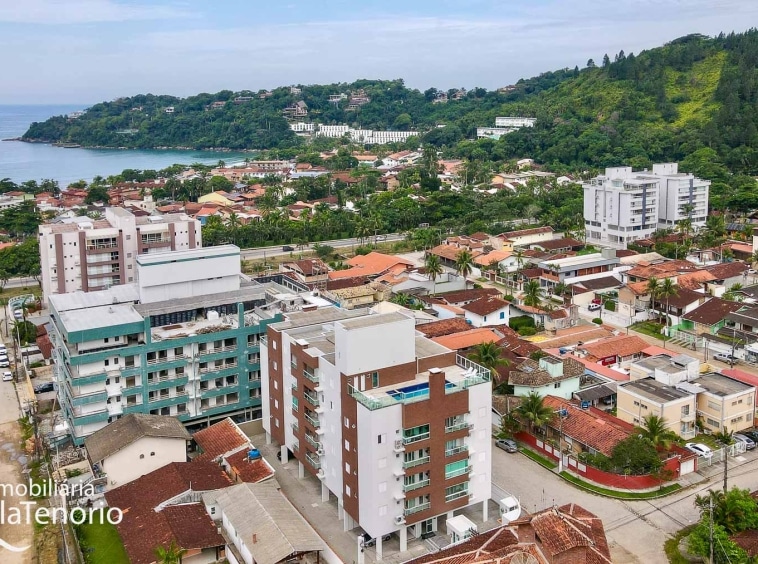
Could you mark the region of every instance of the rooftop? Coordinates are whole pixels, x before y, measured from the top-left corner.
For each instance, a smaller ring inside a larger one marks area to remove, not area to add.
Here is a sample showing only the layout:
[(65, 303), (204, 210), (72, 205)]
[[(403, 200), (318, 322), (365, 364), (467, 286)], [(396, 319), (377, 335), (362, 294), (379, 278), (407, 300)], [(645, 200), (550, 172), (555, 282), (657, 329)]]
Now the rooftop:
[(206, 247), (184, 250), (171, 251), (170, 253), (150, 253), (137, 255), (136, 259), (137, 265), (146, 266), (158, 264), (171, 263), (187, 261), (193, 261), (222, 256), (235, 255), (239, 255), (241, 249), (234, 245), (220, 245), (218, 246)]
[(699, 363), (697, 359), (685, 354), (681, 354), (673, 357), (668, 354), (662, 354), (641, 359), (635, 362), (634, 365), (652, 371), (656, 371), (665, 372), (669, 374), (676, 374), (684, 370), (687, 365), (694, 362)]
[(92, 307), (85, 309), (77, 309), (60, 312), (58, 316), (61, 323), (68, 333), (83, 331), (106, 327), (110, 327), (132, 323), (141, 323), (145, 320), (134, 308), (131, 304), (122, 303), (112, 305)]
[(698, 378), (690, 383), (695, 385), (712, 394), (723, 397), (747, 391), (753, 389), (754, 391), (754, 386), (749, 385), (719, 373), (711, 372), (702, 375)]
[(457, 350), (469, 348), (481, 344), (489, 342), (497, 342), (503, 337), (491, 328), (482, 327), (434, 338), (432, 340), (440, 345), (453, 350)]
[(429, 338), (433, 338), (467, 331), (471, 329), (471, 325), (458, 316), (453, 318), (445, 319), (423, 324), (416, 327), (416, 330), (420, 332)]
[[(545, 396), (544, 404), (555, 411), (562, 409), (566, 410), (567, 416), (563, 417), (562, 426), (563, 433), (585, 445), (606, 455), (610, 456), (614, 447), (621, 441), (629, 437), (630, 432), (623, 429), (622, 422), (597, 410), (584, 410), (575, 404), (554, 396)], [(559, 424), (557, 415), (549, 425), (557, 429)]]
[(200, 449), (203, 452), (193, 459), (193, 461), (212, 461), (222, 455), (229, 452), (249, 444), (249, 439), (229, 417), (193, 434), (192, 438)]
[(588, 356), (598, 359), (608, 358), (612, 356), (625, 357), (640, 353), (650, 345), (638, 336), (621, 335), (612, 337), (581, 345), (579, 348), (587, 353)]
[(343, 327), (348, 330), (362, 329), (368, 327), (379, 326), (396, 322), (409, 321), (413, 322), (413, 318), (398, 312), (392, 313), (368, 315), (352, 319), (339, 321), (339, 324)]
[(485, 316), (506, 308), (510, 305), (510, 302), (504, 300), (498, 296), (489, 296), (480, 298), (461, 307), (465, 310), (476, 315)]
[(85, 446), (90, 459), (94, 463), (99, 462), (144, 437), (174, 438), (189, 441), (191, 437), (181, 422), (174, 417), (167, 416), (133, 413), (122, 417), (93, 433), (85, 439)]
[(707, 325), (714, 325), (722, 320), (730, 313), (735, 312), (744, 306), (738, 302), (730, 301), (714, 297), (693, 310), (683, 315), (682, 318), (698, 324)]
[[(559, 358), (551, 356), (543, 357), (538, 361), (527, 359), (509, 373), (509, 384), (518, 386), (539, 387), (545, 386), (549, 384), (580, 377), (585, 371), (584, 366), (574, 358), (568, 357)], [(562, 363), (562, 371), (560, 375), (552, 376), (547, 370), (543, 368), (540, 361), (553, 364), (558, 363)]]
[(657, 403), (665, 403), (693, 396), (691, 394), (666, 385), (652, 378), (645, 378), (618, 385), (619, 387), (638, 394)]

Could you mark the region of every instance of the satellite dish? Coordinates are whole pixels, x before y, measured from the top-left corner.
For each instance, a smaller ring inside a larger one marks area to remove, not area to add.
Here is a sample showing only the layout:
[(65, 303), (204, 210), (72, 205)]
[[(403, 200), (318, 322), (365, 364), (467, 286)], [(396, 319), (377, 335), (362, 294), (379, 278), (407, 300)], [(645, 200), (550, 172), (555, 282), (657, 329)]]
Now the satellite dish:
[(513, 564), (539, 564), (539, 562), (535, 556), (531, 554), (524, 552), (515, 552), (510, 561)]

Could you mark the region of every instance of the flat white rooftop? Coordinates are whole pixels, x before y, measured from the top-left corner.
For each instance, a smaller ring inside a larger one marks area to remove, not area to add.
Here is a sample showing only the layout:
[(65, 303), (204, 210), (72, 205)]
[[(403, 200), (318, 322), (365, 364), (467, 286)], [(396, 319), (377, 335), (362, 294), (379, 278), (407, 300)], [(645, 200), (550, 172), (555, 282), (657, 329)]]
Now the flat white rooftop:
[(86, 292), (79, 291), (63, 294), (55, 294), (50, 296), (49, 300), (53, 307), (59, 314), (66, 311), (89, 308), (94, 308), (99, 306), (126, 303), (133, 303), (139, 301), (139, 293), (136, 284), (125, 284), (123, 285), (117, 285), (105, 290)]
[(126, 303), (106, 305), (83, 309), (75, 309), (67, 311), (59, 312), (60, 321), (68, 333), (101, 328), (121, 325), (129, 323), (139, 322), (143, 322), (143, 318), (134, 308), (132, 304)]
[(219, 246), (207, 247), (185, 250), (172, 251), (171, 253), (159, 253), (138, 255), (136, 259), (138, 265), (143, 266), (147, 266), (155, 264), (164, 264), (168, 262), (174, 262), (196, 260), (236, 254), (240, 255), (240, 248), (234, 245), (221, 245)]

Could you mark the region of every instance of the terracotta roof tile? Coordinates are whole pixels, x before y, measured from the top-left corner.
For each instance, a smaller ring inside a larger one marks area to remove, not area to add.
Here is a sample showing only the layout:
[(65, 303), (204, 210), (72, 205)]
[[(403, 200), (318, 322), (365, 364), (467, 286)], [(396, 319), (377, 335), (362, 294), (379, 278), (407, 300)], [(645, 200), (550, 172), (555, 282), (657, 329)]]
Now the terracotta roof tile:
[(532, 387), (541, 387), (553, 383), (580, 377), (584, 372), (584, 367), (581, 363), (570, 357), (559, 358), (555, 357), (548, 357), (563, 363), (562, 374), (558, 376), (552, 376), (545, 369), (541, 368), (540, 362), (530, 359), (525, 360), (520, 365), (510, 372), (509, 380), (509, 384), (514, 385)]
[(614, 356), (624, 357), (640, 353), (650, 345), (641, 338), (633, 335), (620, 335), (591, 343), (588, 343), (581, 346), (582, 351), (586, 351), (588, 360), (595, 361)]
[(549, 226), (527, 229), (506, 232), (502, 233), (497, 237), (505, 240), (510, 239), (517, 237), (539, 234), (546, 233), (550, 233), (554, 232), (553, 228)]
[[(621, 425), (614, 424), (610, 416), (603, 417), (599, 411), (582, 410), (579, 406), (555, 396), (546, 396), (543, 403), (554, 410), (566, 409), (569, 415), (563, 418), (562, 429), (564, 434), (581, 443), (608, 456), (612, 454), (613, 448), (621, 441), (629, 437), (632, 432), (622, 429)], [(555, 419), (550, 425), (557, 427), (558, 423)]]
[[(452, 245), (442, 244), (433, 248), (428, 251), (430, 253), (451, 261), (455, 261), (459, 255), (465, 248)], [(483, 253), (478, 250), (469, 251), (474, 258)]]
[(433, 338), (431, 340), (441, 345), (454, 350), (459, 350), (469, 348), (481, 344), (489, 342), (497, 343), (501, 338), (501, 335), (489, 328), (484, 327)]
[(240, 480), (244, 482), (256, 483), (266, 480), (274, 475), (274, 470), (262, 457), (254, 460), (248, 459), (248, 449), (241, 449), (240, 451), (226, 457), (225, 460), (230, 467), (233, 473)]
[(330, 272), (329, 279), (339, 279), (358, 276), (377, 276), (385, 272), (394, 266), (399, 264), (408, 267), (414, 266), (412, 262), (397, 256), (380, 253), (373, 251), (366, 255), (359, 255), (352, 258), (345, 263), (352, 267), (346, 270)]
[(713, 298), (695, 309), (683, 315), (682, 318), (703, 325), (713, 325), (725, 318), (727, 314), (735, 312), (743, 307), (741, 303), (720, 299), (722, 298)]
[(227, 418), (197, 432), (192, 437), (197, 445), (203, 452), (192, 460), (195, 462), (204, 462), (211, 461), (226, 453), (237, 449), (249, 443), (248, 437), (244, 435), (234, 422), (231, 419)]
[(450, 318), (419, 325), (415, 328), (428, 338), (433, 338), (467, 331), (471, 329), (471, 325), (461, 318)]
[(572, 249), (584, 246), (584, 243), (572, 238), (560, 238), (532, 243), (531, 246), (535, 247), (539, 247), (547, 251), (550, 251), (564, 249)]
[(470, 289), (443, 293), (435, 295), (438, 298), (450, 305), (463, 305), (487, 296), (501, 296), (501, 292), (495, 288), (478, 288), (474, 289)]
[(218, 533), (218, 529), (211, 519), (202, 503), (193, 503), (171, 506), (167, 507), (160, 512), (165, 519), (175, 539), (178, 546), (187, 549), (201, 549), (225, 545), (223, 537)]
[(486, 296), (462, 306), (463, 309), (476, 315), (484, 316), (508, 307), (511, 304), (498, 296)]
[(706, 266), (705, 270), (712, 274), (714, 280), (723, 280), (725, 279), (743, 275), (749, 268), (745, 263), (739, 262), (731, 262), (729, 263), (722, 263), (710, 266)]

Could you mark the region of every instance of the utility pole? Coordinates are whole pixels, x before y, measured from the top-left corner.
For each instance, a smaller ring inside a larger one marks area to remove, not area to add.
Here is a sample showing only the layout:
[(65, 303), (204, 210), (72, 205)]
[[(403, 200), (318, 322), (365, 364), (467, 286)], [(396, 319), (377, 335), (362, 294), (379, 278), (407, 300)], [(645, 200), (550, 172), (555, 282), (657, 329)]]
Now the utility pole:
[(710, 538), (710, 552), (709, 563), (714, 564), (714, 542), (713, 519), (713, 497), (709, 495), (709, 510), (710, 532), (709, 534)]

